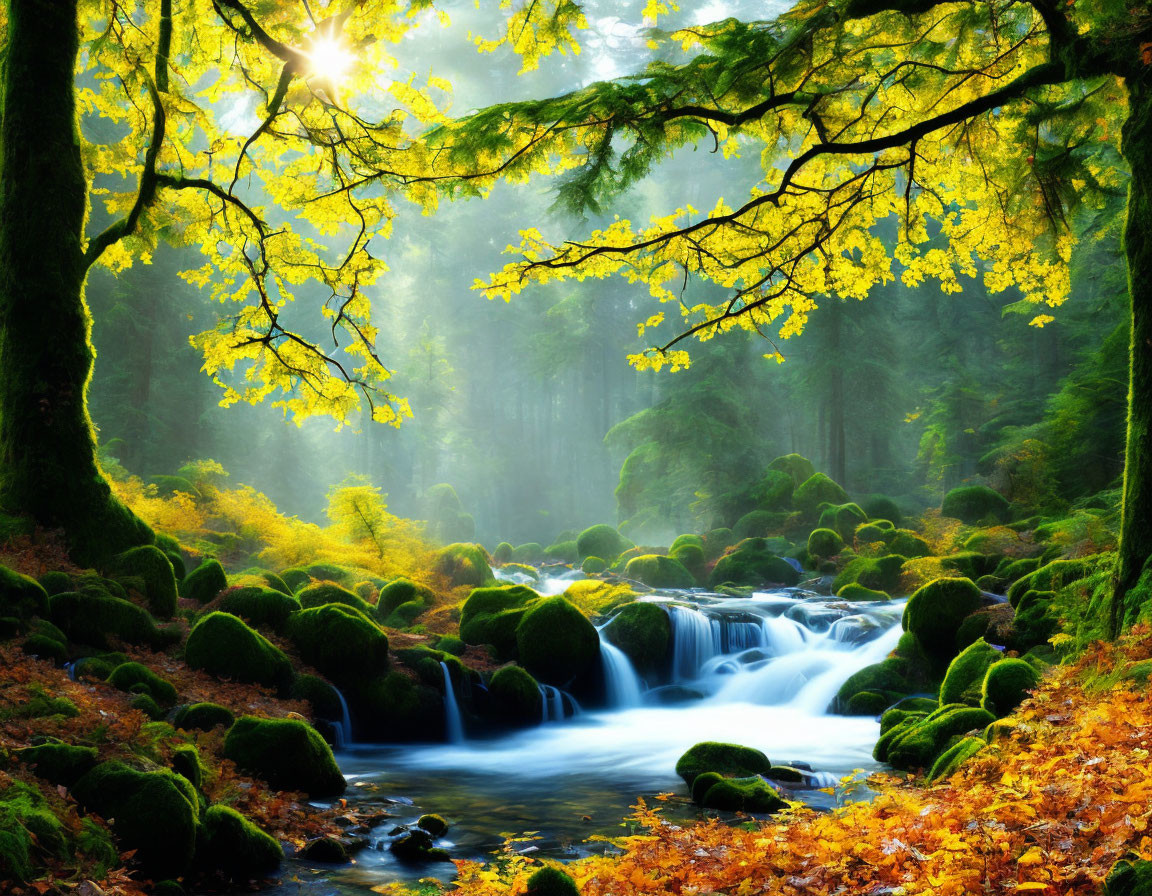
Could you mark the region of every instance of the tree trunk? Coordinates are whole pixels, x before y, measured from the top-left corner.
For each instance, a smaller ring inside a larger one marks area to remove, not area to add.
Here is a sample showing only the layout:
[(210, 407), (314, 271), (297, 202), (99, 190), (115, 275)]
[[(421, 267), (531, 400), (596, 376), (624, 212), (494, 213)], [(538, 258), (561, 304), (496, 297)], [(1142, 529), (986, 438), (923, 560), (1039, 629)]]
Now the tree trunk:
[(1152, 380), (1152, 78), (1128, 79), (1129, 115), (1123, 129), (1122, 150), (1131, 170), (1124, 237), (1124, 247), (1128, 268), (1128, 283), (1131, 306), (1130, 379), (1120, 552), (1112, 615), (1113, 631), (1117, 633), (1135, 620), (1142, 607), (1139, 597), (1131, 592), (1152, 552)]
[(85, 273), (83, 245), (88, 193), (75, 111), (73, 78), (78, 47), (77, 0), (8, 0), (8, 38), (0, 122), (0, 469), (0, 504), (6, 512), (31, 516), (41, 525), (64, 528), (76, 562), (92, 565), (130, 546), (153, 541), (152, 531), (112, 496), (96, 462), (94, 433), (85, 403), (94, 355), (90, 339), (91, 321), (83, 295)]

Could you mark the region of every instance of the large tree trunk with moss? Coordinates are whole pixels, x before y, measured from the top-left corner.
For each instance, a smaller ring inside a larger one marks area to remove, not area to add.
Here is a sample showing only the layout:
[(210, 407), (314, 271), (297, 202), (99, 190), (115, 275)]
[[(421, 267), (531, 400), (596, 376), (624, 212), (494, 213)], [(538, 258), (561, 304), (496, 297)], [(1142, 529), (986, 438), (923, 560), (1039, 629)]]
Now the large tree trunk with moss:
[(77, 0), (8, 0), (8, 31), (0, 124), (0, 505), (6, 513), (28, 515), (44, 526), (64, 528), (75, 560), (93, 564), (132, 545), (152, 542), (152, 532), (112, 496), (96, 462), (94, 431), (85, 405), (94, 357), (90, 336), (91, 322), (83, 294), (86, 269), (83, 246), (88, 190), (82, 159), (74, 99), (74, 71), (78, 49)]
[(1128, 425), (1123, 494), (1123, 510), (1119, 564), (1113, 608), (1113, 628), (1116, 633), (1133, 622), (1142, 608), (1142, 595), (1132, 591), (1152, 551), (1152, 77), (1139, 79), (1129, 79), (1129, 116), (1123, 131), (1122, 149), (1131, 171), (1124, 239), (1131, 310), (1130, 377)]

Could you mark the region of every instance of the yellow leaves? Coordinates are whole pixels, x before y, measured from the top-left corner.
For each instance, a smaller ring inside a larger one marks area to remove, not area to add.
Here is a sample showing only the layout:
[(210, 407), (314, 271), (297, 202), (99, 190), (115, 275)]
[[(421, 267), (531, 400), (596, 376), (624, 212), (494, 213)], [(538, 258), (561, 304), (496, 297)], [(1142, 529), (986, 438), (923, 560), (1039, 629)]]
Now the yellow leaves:
[(1029, 326), (1037, 327), (1042, 329), (1045, 325), (1054, 321), (1055, 319), (1052, 315), (1042, 314), (1036, 316), (1029, 322)]
[(662, 323), (664, 319), (664, 312), (659, 312), (649, 317), (646, 321), (637, 325), (637, 334), (641, 339), (644, 335), (646, 329), (655, 327)]
[(579, 54), (580, 48), (573, 32), (587, 28), (587, 21), (579, 5), (559, 0), (501, 0), (499, 9), (513, 11), (500, 35), (494, 39), (472, 38), (480, 52), (493, 52), (506, 45), (522, 58), (521, 74), (538, 69), (541, 59), (555, 52)]

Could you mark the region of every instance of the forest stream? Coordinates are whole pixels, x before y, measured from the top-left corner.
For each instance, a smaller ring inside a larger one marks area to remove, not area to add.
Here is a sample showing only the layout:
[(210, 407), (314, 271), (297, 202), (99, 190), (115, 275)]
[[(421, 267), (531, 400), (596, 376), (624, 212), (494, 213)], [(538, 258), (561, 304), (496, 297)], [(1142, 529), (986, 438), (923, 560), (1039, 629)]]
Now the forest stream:
[[(678, 756), (701, 739), (737, 742), (762, 749), (776, 762), (804, 770), (805, 781), (785, 794), (815, 807), (830, 807), (868, 793), (838, 784), (845, 775), (877, 768), (871, 754), (880, 728), (873, 718), (825, 713), (840, 686), (852, 673), (887, 656), (899, 639), (904, 601), (854, 603), (792, 587), (739, 598), (697, 591), (658, 590), (641, 599), (666, 605), (673, 623), (673, 683), (648, 691), (623, 653), (601, 638), (609, 706), (586, 711), (570, 695), (545, 687), (544, 718), (538, 727), (495, 738), (471, 739), (462, 723), (463, 742), (419, 745), (347, 744), (335, 754), (349, 785), (348, 802), (379, 805), (392, 816), (371, 831), (372, 848), (359, 851), (353, 864), (344, 866), (296, 865), (295, 874), (310, 892), (358, 893), (391, 881), (412, 881), (431, 876), (451, 880), (452, 865), (403, 864), (387, 848), (392, 830), (428, 811), (445, 816), (453, 825), (437, 843), (455, 858), (484, 859), (501, 848), (506, 836), (535, 838), (517, 845), (536, 856), (570, 859), (605, 850), (603, 842), (585, 842), (589, 837), (622, 835), (622, 822), (636, 800), (685, 789), (674, 769)], [(664, 805), (669, 816), (695, 817), (699, 811), (688, 802), (677, 800)], [(535, 586), (542, 594), (562, 594), (570, 578), (545, 579)], [(276, 893), (298, 892), (302, 883), (284, 883)]]

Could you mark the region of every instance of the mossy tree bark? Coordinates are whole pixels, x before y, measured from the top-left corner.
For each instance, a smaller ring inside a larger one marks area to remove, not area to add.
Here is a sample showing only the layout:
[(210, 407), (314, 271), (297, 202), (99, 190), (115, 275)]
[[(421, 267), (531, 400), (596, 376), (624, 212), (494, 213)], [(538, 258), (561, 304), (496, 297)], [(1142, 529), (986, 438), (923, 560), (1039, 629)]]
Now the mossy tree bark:
[(1131, 168), (1124, 242), (1127, 262), (1131, 317), (1129, 404), (1120, 553), (1112, 615), (1113, 631), (1117, 633), (1133, 622), (1142, 609), (1143, 595), (1133, 590), (1152, 552), (1152, 77), (1147, 70), (1141, 78), (1128, 78), (1129, 115), (1123, 130), (1122, 151)]
[(76, 0), (8, 0), (8, 39), (3, 77), (0, 128), (0, 505), (6, 513), (27, 514), (43, 525), (65, 529), (74, 559), (92, 565), (125, 548), (154, 540), (150, 529), (114, 498), (97, 464), (95, 437), (85, 402), (95, 354), (90, 340), (91, 320), (84, 298), (84, 228), (87, 214), (88, 186), (81, 153), (74, 94), (74, 73), (79, 41)]

